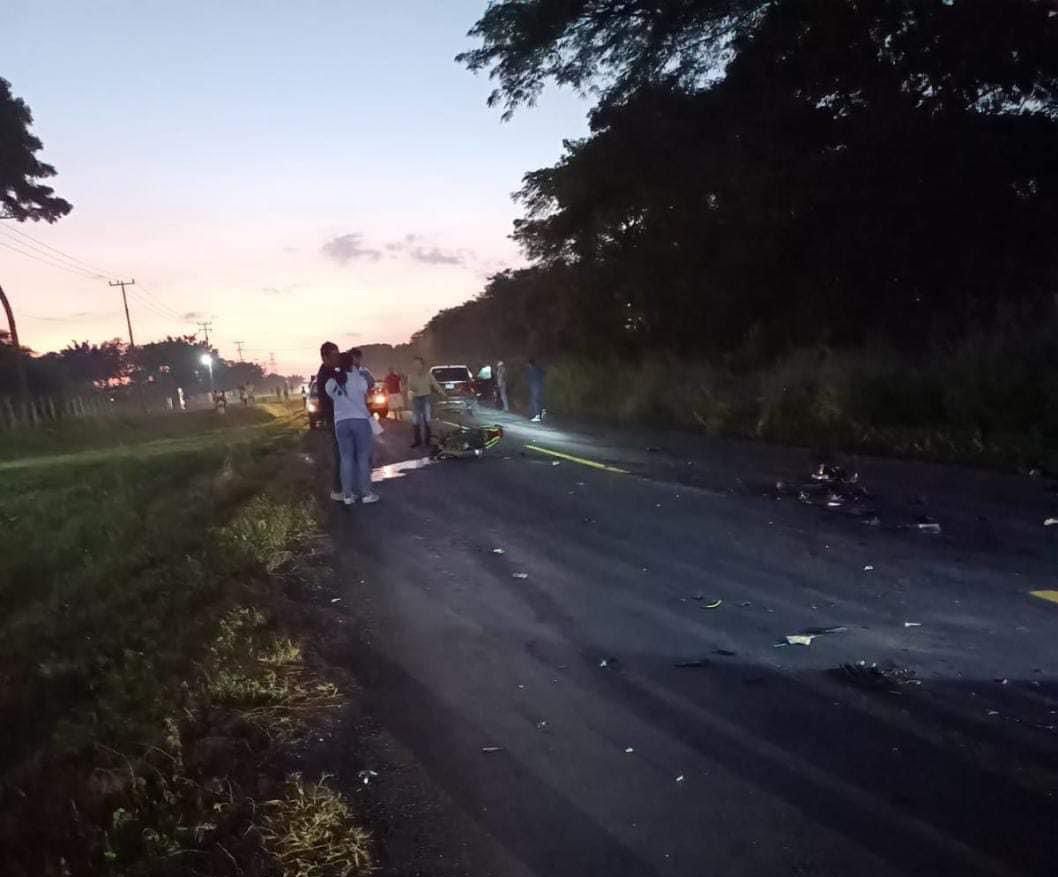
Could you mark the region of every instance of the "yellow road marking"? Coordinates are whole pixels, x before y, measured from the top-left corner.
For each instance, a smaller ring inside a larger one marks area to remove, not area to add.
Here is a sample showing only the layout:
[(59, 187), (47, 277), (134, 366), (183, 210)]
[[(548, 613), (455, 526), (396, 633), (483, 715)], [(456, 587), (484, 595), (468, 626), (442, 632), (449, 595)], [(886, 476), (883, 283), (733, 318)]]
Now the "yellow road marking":
[(1058, 591), (1052, 590), (1042, 590), (1038, 591), (1034, 591), (1030, 592), (1031, 595), (1040, 599), (1046, 600), (1051, 602), (1058, 603)]
[(526, 449), (555, 457), (589, 467), (604, 471), (613, 472), (621, 474), (629, 474), (626, 470), (556, 451), (540, 447), (535, 445), (527, 444)]

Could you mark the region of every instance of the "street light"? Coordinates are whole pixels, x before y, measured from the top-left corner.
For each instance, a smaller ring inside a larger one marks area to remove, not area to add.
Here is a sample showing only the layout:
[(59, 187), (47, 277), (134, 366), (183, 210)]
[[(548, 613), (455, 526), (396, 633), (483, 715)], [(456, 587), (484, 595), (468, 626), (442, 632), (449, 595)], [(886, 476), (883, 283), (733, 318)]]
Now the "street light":
[(207, 366), (209, 371), (211, 393), (214, 388), (213, 361), (211, 354), (205, 353), (201, 355), (200, 360), (201, 364)]

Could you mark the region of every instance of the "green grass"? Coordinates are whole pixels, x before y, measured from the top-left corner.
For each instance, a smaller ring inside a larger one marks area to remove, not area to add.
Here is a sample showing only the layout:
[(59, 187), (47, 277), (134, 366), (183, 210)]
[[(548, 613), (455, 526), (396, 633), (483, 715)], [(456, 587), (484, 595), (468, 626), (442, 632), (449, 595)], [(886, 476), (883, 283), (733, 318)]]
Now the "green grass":
[(710, 364), (657, 355), (634, 361), (565, 359), (553, 364), (548, 376), (547, 399), (549, 410), (622, 422), (681, 427), (702, 432), (810, 447), (829, 452), (841, 450), (1009, 468), (1037, 468), (1058, 473), (1058, 338), (1048, 329), (1033, 337), (992, 334), (969, 339), (948, 350), (915, 357), (884, 350), (835, 351), (824, 348), (796, 351), (767, 367), (752, 368)]
[[(90, 873), (147, 874), (172, 855), (193, 855), (199, 874), (226, 873), (228, 856), (246, 865), (267, 852), (262, 842), (235, 844), (201, 828), (226, 813), (225, 831), (253, 837), (252, 796), (270, 784), (281, 801), (286, 775), (268, 777), (285, 760), (276, 748), (291, 743), (343, 700), (337, 688), (305, 665), (300, 637), (285, 627), (271, 573), (294, 565), (302, 547), (316, 544), (319, 527), (310, 469), (294, 451), (302, 425), (291, 409), (186, 415), (90, 426), (80, 442), (73, 435), (53, 436), (29, 456), (14, 456), (24, 439), (2, 436), (0, 471), (0, 712), (5, 716), (0, 761), (0, 860), (9, 852), (15, 873), (64, 874), (63, 866), (47, 859), (55, 849)], [(242, 740), (214, 770), (203, 753), (234, 733)], [(342, 807), (312, 792), (331, 820)], [(18, 824), (38, 827), (12, 837), (4, 829)]]

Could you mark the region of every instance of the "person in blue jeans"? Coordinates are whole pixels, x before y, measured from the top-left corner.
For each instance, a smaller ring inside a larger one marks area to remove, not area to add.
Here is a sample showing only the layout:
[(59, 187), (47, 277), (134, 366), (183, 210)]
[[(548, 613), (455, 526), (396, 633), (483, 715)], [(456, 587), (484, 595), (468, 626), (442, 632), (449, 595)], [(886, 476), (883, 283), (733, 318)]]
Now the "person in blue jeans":
[(362, 370), (347, 359), (326, 382), (325, 393), (333, 401), (335, 434), (340, 452), (340, 470), (344, 504), (351, 507), (358, 497), (363, 504), (379, 502), (379, 496), (371, 490), (371, 457), (374, 437), (366, 399), (370, 386)]

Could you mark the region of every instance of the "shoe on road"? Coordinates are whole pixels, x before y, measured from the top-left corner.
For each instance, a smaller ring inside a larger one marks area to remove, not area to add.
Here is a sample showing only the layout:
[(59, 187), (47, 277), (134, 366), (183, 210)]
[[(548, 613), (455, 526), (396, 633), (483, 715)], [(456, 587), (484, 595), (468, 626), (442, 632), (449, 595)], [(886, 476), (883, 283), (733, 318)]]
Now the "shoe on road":
[(356, 501), (356, 498), (352, 496), (344, 496), (342, 501), (346, 507), (354, 505)]
[(541, 423), (543, 418), (539, 415), (536, 416), (530, 419), (530, 422), (535, 423)]
[(368, 493), (362, 497), (361, 502), (364, 504), (371, 504), (376, 503), (380, 501), (380, 495), (373, 493)]
[(339, 502), (343, 501), (345, 498), (344, 493), (340, 491), (333, 491), (333, 489), (330, 493), (330, 498), (332, 501)]

